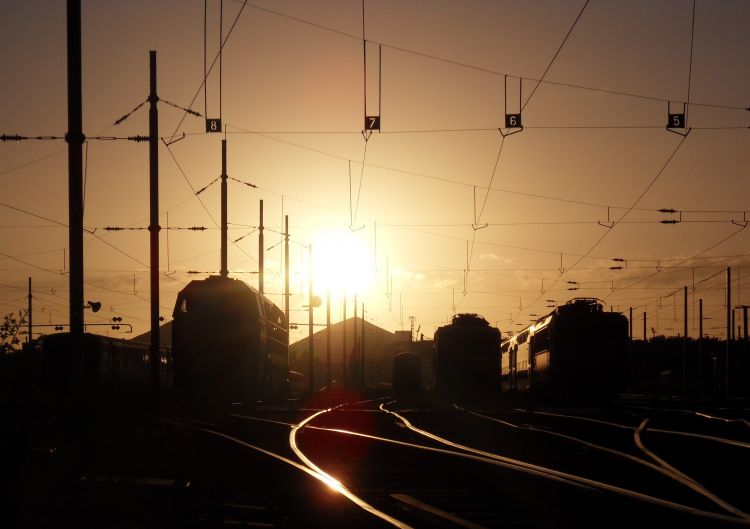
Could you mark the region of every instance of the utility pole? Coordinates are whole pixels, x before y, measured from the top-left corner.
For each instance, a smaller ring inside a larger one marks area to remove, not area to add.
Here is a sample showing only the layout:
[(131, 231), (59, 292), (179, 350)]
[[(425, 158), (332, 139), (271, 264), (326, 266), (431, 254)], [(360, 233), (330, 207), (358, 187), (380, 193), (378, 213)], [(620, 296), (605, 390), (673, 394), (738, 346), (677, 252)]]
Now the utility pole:
[(289, 224), (288, 215), (285, 215), (284, 243), (284, 255), (285, 271), (284, 296), (285, 314), (287, 325), (288, 327), (290, 320), (290, 314), (289, 297), (290, 295), (289, 288)]
[(309, 291), (308, 306), (309, 326), (308, 349), (308, 363), (309, 385), (309, 391), (311, 398), (314, 394), (314, 352), (313, 329), (313, 279), (312, 256), (312, 242), (309, 246), (309, 263), (308, 267), (309, 279)]
[(259, 292), (264, 295), (264, 226), (263, 221), (264, 217), (263, 208), (263, 200), (260, 200), (260, 209), (259, 232)]
[(697, 370), (699, 380), (702, 376), (702, 356), (703, 334), (703, 300), (702, 297), (699, 301), (699, 331), (698, 354), (698, 361)]
[(68, 131), (65, 137), (68, 144), (68, 162), (69, 234), (69, 266), (70, 270), (69, 283), (69, 319), (72, 343), (75, 350), (81, 354), (81, 362), (83, 367), (83, 335), (84, 331), (83, 304), (83, 198), (82, 171), (83, 162), (82, 151), (84, 140), (82, 128), (82, 74), (81, 51), (81, 0), (67, 0), (67, 79), (68, 113)]
[(628, 354), (628, 368), (629, 376), (632, 376), (632, 360), (633, 338), (633, 309), (631, 306), (629, 309), (629, 331)]
[(221, 269), (218, 274), (222, 277), (229, 277), (229, 268), (227, 254), (227, 240), (229, 231), (227, 217), (227, 180), (229, 177), (227, 174), (227, 139), (221, 140)]
[(332, 382), (331, 377), (331, 318), (330, 305), (331, 301), (330, 294), (330, 287), (326, 291), (326, 367), (326, 387), (330, 390)]
[(28, 343), (30, 343), (32, 338), (32, 279), (30, 276), (28, 279), (28, 310), (27, 314), (28, 322)]
[(157, 93), (156, 60), (156, 51), (152, 50), (149, 52), (150, 64), (149, 124), (150, 200), (150, 260), (151, 322), (150, 345), (151, 373), (152, 384), (154, 388), (159, 388), (160, 362), (159, 300), (159, 247), (158, 188), (158, 117), (157, 104), (159, 100)]
[(644, 311), (643, 316), (643, 338), (645, 344), (647, 341), (647, 315), (646, 311)]
[(725, 357), (724, 382), (724, 396), (729, 398), (729, 369), (730, 347), (730, 340), (732, 328), (731, 313), (732, 315), (731, 302), (731, 267), (727, 267), (727, 292), (726, 296), (727, 310), (727, 327)]
[(346, 349), (347, 328), (346, 319), (347, 311), (346, 306), (347, 296), (345, 291), (343, 299), (343, 315), (342, 350), (342, 383), (344, 388), (346, 388), (348, 384), (347, 371), (347, 356)]
[(365, 304), (363, 301), (362, 306), (362, 319), (361, 342), (360, 367), (361, 388), (362, 386), (363, 390), (366, 386), (365, 381)]
[(683, 351), (682, 367), (683, 373), (683, 394), (687, 394), (687, 351), (688, 329), (688, 289), (685, 285), (683, 289), (684, 299), (684, 318)]
[(357, 357), (358, 343), (357, 336), (358, 332), (357, 323), (357, 295), (355, 291), (354, 300), (354, 309), (353, 332), (353, 343), (351, 359), (351, 378), (352, 384), (356, 387), (358, 381), (357, 370)]
[(632, 343), (633, 337), (633, 309), (631, 306), (629, 309), (629, 338)]

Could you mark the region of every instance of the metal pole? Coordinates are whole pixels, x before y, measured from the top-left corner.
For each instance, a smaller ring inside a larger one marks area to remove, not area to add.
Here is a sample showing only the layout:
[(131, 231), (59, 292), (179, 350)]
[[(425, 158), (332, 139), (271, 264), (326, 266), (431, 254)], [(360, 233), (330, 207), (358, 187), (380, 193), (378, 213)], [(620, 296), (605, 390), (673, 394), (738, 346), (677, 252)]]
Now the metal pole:
[(330, 295), (330, 289), (326, 289), (326, 372), (326, 385), (329, 390), (332, 382), (331, 377), (331, 317), (330, 306), (331, 302)]
[(290, 319), (290, 311), (289, 298), (290, 294), (289, 287), (289, 278), (290, 280), (289, 271), (289, 224), (288, 215), (286, 215), (284, 220), (285, 224), (284, 235), (284, 252), (285, 256), (284, 261), (285, 265), (284, 294), (285, 315), (288, 326)]
[(687, 350), (688, 328), (688, 291), (687, 286), (684, 286), (683, 292), (684, 296), (684, 323), (683, 346), (683, 360), (682, 364), (683, 374), (683, 394), (685, 394), (687, 390)]
[(361, 342), (360, 365), (360, 371), (361, 385), (364, 389), (366, 387), (365, 380), (365, 304), (363, 301), (362, 306), (362, 319)]
[(629, 309), (629, 331), (628, 354), (628, 369), (629, 377), (632, 377), (632, 360), (633, 338), (633, 309), (631, 306)]
[(632, 343), (633, 337), (633, 309), (631, 306), (629, 309), (629, 338)]
[(30, 343), (32, 338), (32, 279), (30, 276), (28, 279), (28, 311), (27, 315), (28, 321), (28, 338), (27, 342)]
[(647, 314), (644, 310), (643, 317), (643, 338), (644, 342), (647, 342)]
[(703, 302), (702, 297), (699, 301), (699, 331), (698, 354), (698, 377), (701, 378), (702, 376), (702, 356), (703, 334)]
[(356, 366), (358, 365), (357, 360), (358, 341), (357, 338), (358, 331), (357, 322), (357, 295), (355, 291), (354, 300), (354, 312), (353, 335), (353, 342), (351, 360), (350, 364), (351, 372), (351, 378), (353, 386), (357, 386), (358, 381), (357, 370)]
[(82, 76), (81, 53), (81, 0), (67, 0), (67, 59), (68, 131), (65, 138), (68, 145), (68, 161), (69, 179), (68, 183), (69, 205), (69, 304), (70, 332), (74, 347), (82, 353), (84, 328), (83, 323), (83, 193), (82, 177), (83, 155), (82, 150), (84, 139), (82, 128)]
[(347, 371), (347, 355), (346, 353), (347, 323), (346, 317), (347, 313), (346, 304), (347, 298), (346, 293), (344, 293), (343, 302), (343, 321), (342, 344), (342, 383), (344, 388), (346, 388), (348, 384)]
[(261, 294), (264, 294), (264, 227), (263, 219), (264, 215), (263, 210), (263, 200), (260, 200), (260, 210), (259, 233), (259, 290)]
[(726, 296), (727, 308), (727, 328), (726, 341), (725, 358), (724, 381), (724, 393), (725, 397), (729, 397), (729, 367), (730, 345), (730, 340), (732, 329), (732, 325), (731, 316), (732, 312), (731, 305), (731, 267), (727, 267), (727, 292)]
[(224, 277), (228, 277), (228, 218), (227, 182), (228, 178), (227, 171), (227, 144), (226, 139), (222, 139), (221, 144), (221, 161), (222, 165), (221, 182), (221, 250), (220, 276)]
[(312, 255), (312, 244), (309, 245), (309, 262), (308, 266), (309, 280), (309, 292), (308, 307), (309, 325), (308, 348), (308, 363), (309, 385), (309, 390), (311, 397), (314, 393), (315, 384), (314, 381), (314, 353), (313, 330), (313, 278)]
[(150, 222), (149, 226), (150, 238), (150, 281), (151, 305), (150, 309), (151, 321), (150, 345), (151, 377), (154, 388), (159, 388), (160, 362), (159, 305), (159, 250), (158, 185), (158, 118), (157, 103), (159, 99), (157, 95), (156, 60), (156, 51), (152, 50), (149, 52), (150, 64), (149, 125), (150, 199)]

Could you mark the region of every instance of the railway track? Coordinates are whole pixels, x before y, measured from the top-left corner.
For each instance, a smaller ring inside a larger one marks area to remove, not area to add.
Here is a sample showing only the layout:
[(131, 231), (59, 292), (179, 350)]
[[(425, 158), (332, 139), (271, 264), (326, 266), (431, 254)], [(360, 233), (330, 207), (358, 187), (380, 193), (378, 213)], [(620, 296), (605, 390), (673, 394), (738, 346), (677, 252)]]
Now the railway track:
[[(26, 526), (32, 527), (62, 518), (80, 526), (112, 525), (120, 517), (120, 526), (197, 527), (255, 526), (266, 527), (602, 527), (630, 527), (637, 523), (675, 523), (681, 527), (748, 526), (747, 501), (739, 490), (727, 490), (728, 457), (736, 452), (746, 459), (748, 428), (739, 417), (643, 409), (591, 410), (484, 410), (398, 406), (398, 402), (380, 399), (317, 409), (250, 408), (240, 405), (163, 407), (158, 415), (111, 421), (117, 427), (85, 433), (86, 443), (74, 454), (74, 442), (55, 444), (57, 452), (34, 455), (35, 460), (78, 459), (59, 476), (54, 502), (37, 512), (31, 504)], [(682, 460), (682, 452), (708, 452), (712, 446), (713, 468)], [(67, 433), (72, 439), (79, 434), (73, 424)], [(738, 477), (747, 470), (735, 465)]]
[[(523, 429), (534, 435), (544, 434), (581, 445), (629, 463), (618, 470), (612, 461), (607, 461), (610, 481), (600, 481), (581, 473), (572, 473), (502, 455), (497, 451), (477, 449), (415, 426), (406, 418), (382, 405), (374, 408), (370, 402), (313, 412), (297, 423), (278, 421), (246, 414), (231, 414), (235, 419), (268, 424), (289, 431), (290, 444), (299, 458), (333, 488), (357, 497), (354, 503), (388, 523), (400, 527), (429, 523), (486, 527), (534, 524), (558, 526), (625, 522), (623, 526), (633, 522), (632, 516), (627, 516), (634, 503), (639, 504), (635, 512), (678, 521), (684, 526), (699, 526), (706, 522), (736, 525), (748, 522), (742, 511), (712, 494), (689, 478), (675, 479), (675, 472), (622, 451), (538, 427), (514, 425), (508, 421), (468, 411), (462, 413), (512, 429)], [(653, 482), (642, 476), (635, 476), (632, 466), (659, 476), (674, 489), (681, 485), (688, 490), (676, 493), (663, 484), (643, 492), (612, 483), (613, 471), (626, 475), (631, 482)], [(598, 420), (599, 426), (624, 430), (630, 438), (639, 426)], [(592, 498), (606, 506), (581, 512), (580, 506), (592, 504)], [(609, 513), (619, 511), (622, 515), (616, 520), (609, 519)], [(583, 423), (587, 417), (575, 417)]]

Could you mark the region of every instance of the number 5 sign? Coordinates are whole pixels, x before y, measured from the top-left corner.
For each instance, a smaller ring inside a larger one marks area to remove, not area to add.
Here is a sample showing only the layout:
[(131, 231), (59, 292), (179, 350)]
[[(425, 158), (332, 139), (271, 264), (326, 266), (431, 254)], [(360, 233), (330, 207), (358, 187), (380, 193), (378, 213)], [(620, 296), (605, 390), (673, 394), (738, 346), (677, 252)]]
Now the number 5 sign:
[(221, 119), (206, 119), (206, 133), (221, 133), (222, 129), (222, 124)]
[(668, 121), (667, 128), (685, 128), (685, 113), (673, 113), (675, 114), (670, 113), (668, 116)]

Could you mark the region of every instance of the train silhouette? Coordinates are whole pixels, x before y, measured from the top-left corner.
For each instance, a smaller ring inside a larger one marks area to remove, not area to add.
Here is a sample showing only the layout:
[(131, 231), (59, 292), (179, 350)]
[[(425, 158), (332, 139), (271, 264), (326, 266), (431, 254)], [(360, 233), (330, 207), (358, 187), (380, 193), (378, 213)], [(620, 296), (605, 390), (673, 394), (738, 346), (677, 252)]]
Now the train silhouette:
[[(109, 337), (90, 333), (83, 333), (83, 355), (73, 340), (71, 333), (65, 332), (44, 336), (35, 341), (25, 353), (28, 358), (27, 369), (33, 379), (29, 381), (43, 391), (57, 394), (74, 393), (84, 390), (141, 390), (146, 388), (150, 382), (150, 345), (146, 343)], [(173, 362), (169, 348), (161, 347), (159, 356), (160, 376), (163, 386), (168, 387), (172, 386)]]
[(457, 314), (452, 319), (451, 324), (440, 327), (436, 330), (434, 338), (434, 359), (433, 366), (436, 392), (445, 398), (474, 397), (493, 395), (499, 391), (500, 384), (500, 359), (499, 350), (501, 334), (499, 329), (490, 326), (486, 319), (476, 314)]
[[(211, 276), (205, 279), (192, 281), (178, 294), (174, 309), (171, 348), (162, 347), (159, 355), (161, 387), (206, 400), (226, 402), (237, 401), (277, 400), (287, 396), (289, 388), (288, 353), (288, 328), (284, 313), (265, 296), (242, 281), (221, 276)], [(44, 391), (55, 393), (94, 389), (116, 389), (141, 390), (147, 388), (151, 381), (150, 344), (84, 333), (83, 355), (69, 333), (57, 333), (39, 338), (29, 350), (22, 370)]]
[(625, 391), (628, 378), (628, 320), (623, 314), (604, 311), (602, 302), (595, 298), (575, 298), (535, 322), (501, 344), (501, 386), (504, 391), (528, 391), (543, 395), (572, 398), (609, 398)]
[(454, 316), (452, 324), (438, 328), (435, 334), (435, 390), (444, 398), (494, 396), (499, 392), (507, 394), (520, 393), (563, 399), (605, 399), (615, 397), (626, 389), (628, 377), (628, 319), (620, 313), (605, 312), (601, 301), (594, 298), (575, 298), (544, 316), (511, 337), (501, 342), (499, 330), (490, 326), (483, 317), (473, 314), (461, 314)]
[(241, 281), (223, 276), (211, 276), (205, 279), (192, 281), (178, 294), (173, 315), (172, 341), (175, 375), (175, 389), (219, 400), (240, 400), (246, 402), (278, 399), (287, 394), (289, 377), (288, 358), (288, 325), (283, 311), (257, 290)]

